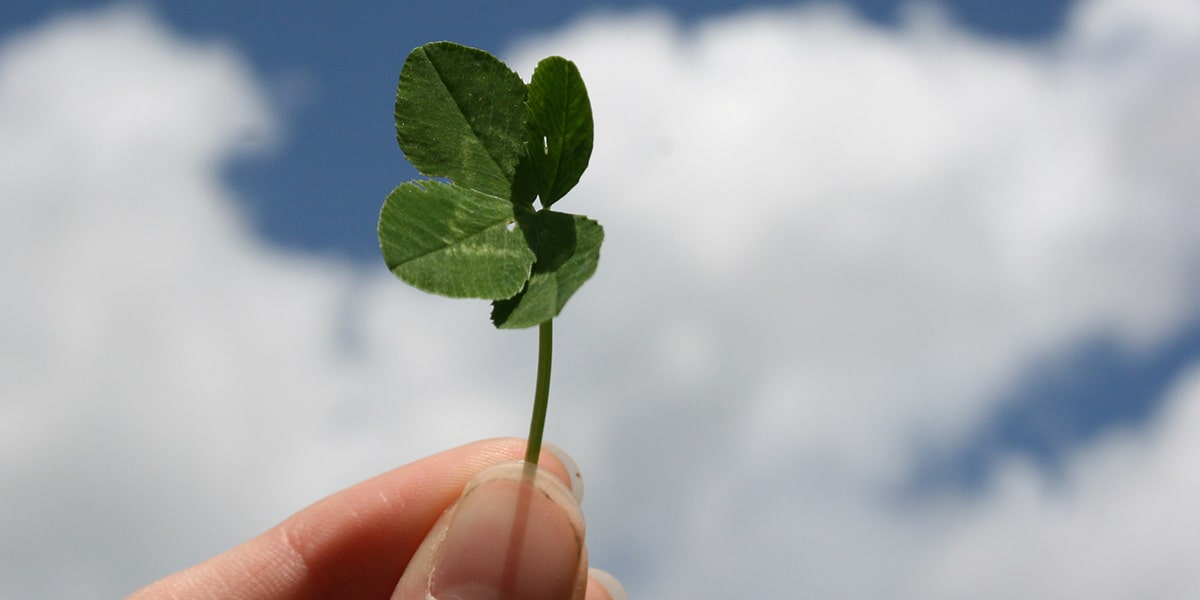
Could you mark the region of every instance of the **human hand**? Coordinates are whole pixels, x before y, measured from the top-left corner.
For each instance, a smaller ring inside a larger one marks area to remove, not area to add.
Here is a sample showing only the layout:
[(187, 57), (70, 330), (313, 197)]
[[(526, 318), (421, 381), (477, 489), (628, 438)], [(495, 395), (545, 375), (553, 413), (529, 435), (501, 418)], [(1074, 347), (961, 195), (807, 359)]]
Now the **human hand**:
[(473, 599), (626, 600), (625, 592), (611, 575), (588, 567), (582, 513), (578, 503), (583, 490), (571, 459), (544, 448), (537, 467), (522, 462), (525, 440), (503, 439), (478, 442), (436, 454), (343, 490), (304, 509), (254, 539), (202, 563), (154, 583), (133, 594), (128, 600), (149, 600), (169, 598), (236, 598), (240, 600), (294, 600), (316, 598)]

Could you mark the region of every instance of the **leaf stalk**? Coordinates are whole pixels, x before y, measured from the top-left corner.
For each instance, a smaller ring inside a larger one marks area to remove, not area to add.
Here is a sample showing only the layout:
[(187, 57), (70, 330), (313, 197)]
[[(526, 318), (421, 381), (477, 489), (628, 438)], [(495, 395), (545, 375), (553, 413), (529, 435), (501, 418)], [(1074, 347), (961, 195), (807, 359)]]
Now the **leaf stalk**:
[(525, 461), (536, 465), (540, 452), (545, 424), (551, 375), (553, 336), (552, 318), (539, 324), (539, 342), (538, 363), (535, 388), (534, 404), (526, 450)]

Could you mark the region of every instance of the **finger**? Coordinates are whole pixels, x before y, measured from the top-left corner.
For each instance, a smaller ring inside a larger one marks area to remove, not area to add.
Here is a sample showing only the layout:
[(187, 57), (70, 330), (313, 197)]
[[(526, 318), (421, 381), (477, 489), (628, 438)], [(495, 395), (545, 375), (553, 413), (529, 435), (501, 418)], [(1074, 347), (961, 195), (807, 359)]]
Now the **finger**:
[(624, 588), (614, 576), (603, 570), (592, 568), (589, 572), (585, 600), (628, 600), (628, 596)]
[[(331, 597), (388, 598), (424, 537), (445, 510), (457, 500), (469, 479), (491, 465), (523, 457), (526, 441), (518, 439), (499, 439), (473, 443), (428, 457), (353, 486), (309, 506), (263, 534), (213, 559), (152, 584), (130, 597), (135, 599), (172, 598), (235, 597), (247, 600), (322, 598)], [(566, 468), (551, 453), (543, 452), (538, 463), (569, 486), (571, 479)]]
[(561, 480), (536, 466), (520, 461), (512, 461), (494, 466), (480, 473), (467, 486), (458, 502), (446, 512), (430, 532), (400, 581), (393, 600), (424, 600), (428, 598), (455, 598), (461, 600), (520, 598), (524, 600), (583, 600), (587, 579), (584, 521), (579, 504)]

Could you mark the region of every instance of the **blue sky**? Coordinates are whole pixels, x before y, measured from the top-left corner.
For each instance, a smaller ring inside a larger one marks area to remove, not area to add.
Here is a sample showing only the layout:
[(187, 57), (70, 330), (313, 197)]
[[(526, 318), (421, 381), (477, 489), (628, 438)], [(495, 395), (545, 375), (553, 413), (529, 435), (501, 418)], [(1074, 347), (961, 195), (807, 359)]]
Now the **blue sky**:
[[(793, 2), (701, 2), (523, 2), (513, 6), (481, 2), (377, 3), (349, 8), (324, 4), (270, 3), (144, 3), (180, 31), (198, 39), (228, 42), (244, 54), (260, 74), (278, 84), (276, 101), (284, 112), (286, 136), (278, 151), (230, 162), (228, 173), (254, 226), (269, 240), (289, 249), (333, 255), (372, 266), (379, 258), (373, 233), (381, 198), (397, 183), (417, 176), (398, 151), (390, 124), (395, 77), (407, 51), (429, 40), (448, 39), (502, 53), (517, 39), (563, 26), (580, 17), (604, 11), (664, 10), (685, 23), (754, 7), (793, 6)], [(1160, 396), (1161, 389), (1200, 348), (1186, 332), (1148, 360), (1124, 356), (1105, 339), (1088, 340), (1067, 357), (1041, 366), (1011, 393), (1014, 397), (963, 454), (951, 457), (951, 468), (934, 459), (933, 479), (946, 483), (979, 483), (993, 453), (1021, 449), (1052, 465), (1062, 450), (1107, 428), (1144, 420)], [(967, 1), (941, 3), (948, 18), (972, 32), (1013, 43), (1038, 45), (1059, 31), (1071, 2), (1060, 1), (973, 2)], [(864, 0), (843, 3), (866, 21), (886, 29), (901, 22), (907, 2)], [(49, 8), (42, 3), (13, 7), (20, 16), (8, 25), (31, 24), (70, 7), (103, 6), (107, 3), (84, 2)], [(1085, 384), (1115, 372), (1138, 384), (1103, 387), (1103, 392)]]
[[(1124, 597), (1150, 579), (1178, 598), (1200, 589), (1181, 557), (1194, 550), (1190, 511), (1172, 511), (1170, 500), (1200, 495), (1183, 465), (1194, 464), (1200, 386), (1200, 248), (1191, 226), (1200, 215), (1194, 134), (1200, 135), (1200, 56), (1190, 0), (901, 4), (523, 2), (513, 13), (490, 3), (295, 8), (294, 3), (8, 3), (0, 16), (0, 154), (9, 288), (0, 295), (4, 409), (4, 539), (73, 534), (72, 577), (21, 577), (17, 595), (71, 595), (74, 584), (115, 593), (235, 543), (338, 487), (433, 451), (481, 437), (524, 433), (529, 336), (489, 331), (485, 306), (426, 297), (391, 279), (378, 259), (374, 226), (385, 193), (414, 175), (396, 145), (390, 117), (396, 76), (409, 49), (442, 38), (490, 49), (522, 70), (550, 52), (578, 61), (597, 108), (597, 151), (570, 209), (601, 220), (609, 233), (599, 273), (563, 317), (548, 437), (571, 450), (589, 476), (589, 536), (594, 560), (646, 597), (780, 597), (762, 575), (774, 567), (794, 589), (816, 597), (963, 597), (964, 590), (998, 589), (1007, 597)], [(1099, 538), (1119, 547), (1147, 513), (1174, 525), (1102, 557), (1085, 553)], [(45, 572), (55, 544), (30, 544), (0, 580)], [(90, 489), (112, 508), (102, 516), (53, 506)], [(101, 553), (115, 530), (132, 542)], [(271, 488), (230, 501), (230, 491), (265, 485)], [(180, 516), (205, 526), (177, 531)]]
[[(604, 11), (663, 10), (686, 22), (754, 7), (795, 5), (791, 2), (702, 1), (698, 2), (568, 2), (538, 1), (507, 4), (465, 1), (419, 3), (378, 2), (357, 4), (351, 8), (323, 3), (263, 2), (141, 2), (182, 32), (200, 39), (227, 41), (239, 49), (263, 76), (282, 79), (283, 92), (305, 96), (279, 99), (288, 108), (287, 146), (259, 160), (231, 165), (231, 175), (243, 191), (243, 201), (263, 233), (277, 243), (306, 251), (326, 252), (368, 262), (378, 256), (374, 239), (362, 233), (373, 229), (380, 199), (398, 182), (414, 176), (399, 154), (388, 126), (398, 68), (409, 49), (428, 41), (447, 39), (501, 53), (516, 39), (562, 26), (579, 17)], [(1025, 0), (1004, 3), (966, 1), (945, 3), (950, 17), (975, 31), (1002, 38), (1028, 41), (1041, 39), (1056, 31), (1070, 2)], [(8, 4), (1, 32), (30, 25), (72, 8), (106, 6), (108, 2), (17, 2)], [(843, 3), (870, 21), (885, 26), (898, 22), (905, 2), (865, 0)]]

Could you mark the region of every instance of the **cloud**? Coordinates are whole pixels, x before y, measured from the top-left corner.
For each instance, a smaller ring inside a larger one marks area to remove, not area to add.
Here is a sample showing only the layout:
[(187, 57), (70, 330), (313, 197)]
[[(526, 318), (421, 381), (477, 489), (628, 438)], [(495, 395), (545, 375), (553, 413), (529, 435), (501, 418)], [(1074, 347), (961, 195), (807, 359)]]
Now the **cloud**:
[[(3, 530), (15, 531), (0, 578), (18, 584), (7, 591), (25, 597), (45, 595), (38, 586), (52, 586), (52, 595), (112, 597), (230, 545), (313, 499), (400, 460), (382, 454), (362, 472), (337, 459), (380, 450), (368, 442), (360, 451), (354, 430), (373, 397), (354, 398), (365, 362), (347, 356), (341, 341), (358, 319), (343, 316), (358, 307), (359, 276), (345, 265), (295, 258), (266, 247), (249, 232), (220, 176), (221, 163), (247, 148), (246, 140), (269, 143), (278, 127), (256, 77), (239, 57), (223, 46), (184, 41), (140, 10), (122, 9), (54, 21), (35, 31), (3, 45), (0, 91), (3, 218), (2, 367)], [(451, 368), (437, 344), (412, 335), (423, 328), (414, 317), (399, 320), (409, 338), (372, 350), (375, 363), (419, 354), (430, 364), (407, 388), (428, 387)], [(403, 380), (420, 361), (410, 360), (394, 371)], [(389, 370), (379, 365), (374, 380), (386, 379)]]
[[(615, 459), (633, 482), (634, 505), (695, 505), (666, 527), (686, 550), (677, 561), (648, 559), (670, 572), (721, 573), (721, 585), (706, 577), (677, 577), (652, 597), (737, 597), (772, 573), (773, 588), (815, 597), (929, 597), (915, 582), (940, 531), (980, 517), (978, 506), (952, 517), (901, 510), (883, 501), (911, 474), (918, 447), (952, 450), (973, 432), (1030, 367), (1093, 336), (1111, 336), (1134, 349), (1150, 346), (1196, 318), (1196, 266), (1197, 156), (1193, 151), (1198, 45), (1177, 24), (1194, 21), (1190, 4), (1125, 2), (1082, 5), (1060, 38), (1035, 47), (975, 39), (925, 11), (896, 30), (877, 29), (834, 7), (752, 12), (683, 29), (666, 16), (600, 17), (517, 48), (511, 54), (525, 73), (539, 56), (556, 52), (577, 61), (589, 85), (600, 125), (596, 153), (576, 201), (604, 214), (609, 240), (598, 284), (670, 307), (633, 316), (633, 328), (643, 338), (611, 370), (658, 387), (603, 389), (592, 403), (625, 404), (627, 455)], [(662, 382), (679, 368), (654, 340), (671, 339), (679, 330), (700, 341), (691, 382)], [(631, 312), (597, 306), (588, 340), (629, 325)], [(656, 445), (672, 459), (645, 466), (644, 448)]]
[(1195, 432), (1200, 431), (1200, 366), (1182, 377), (1170, 395), (1164, 409), (1145, 431), (1112, 433), (1074, 457), (1064, 481), (1050, 483), (1028, 464), (1010, 463), (995, 479), (985, 505), (971, 508), (971, 516), (946, 540), (925, 569), (932, 579), (926, 597), (979, 597), (978, 590), (992, 590), (990, 597), (1028, 597), (1185, 598), (1200, 594), (1200, 584), (1188, 560), (1200, 549), (1195, 533), (1200, 527), (1200, 520), (1192, 508), (1200, 498), (1200, 481), (1193, 464), (1200, 451)]
[[(1081, 4), (1059, 38), (1035, 47), (977, 39), (927, 11), (894, 29), (879, 29), (833, 7), (745, 12), (685, 28), (661, 13), (599, 16), (515, 46), (508, 57), (526, 75), (540, 57), (557, 52), (579, 63), (597, 112), (597, 152), (568, 208), (604, 222), (607, 235), (600, 271), (560, 318), (549, 437), (571, 450), (586, 471), (591, 555), (643, 597), (959, 597), (987, 590), (999, 597), (1181, 597), (1200, 586), (1183, 559), (1195, 483), (1184, 471), (1196, 454), (1196, 377), (1183, 378), (1154, 424), (1076, 448), (1061, 481), (1014, 459), (975, 496), (944, 492), (899, 498), (922, 450), (951, 451), (986, 419), (1030, 366), (1096, 334), (1148, 348), (1198, 316), (1200, 158), (1189, 149), (1200, 134), (1200, 45), (1186, 24), (1200, 22), (1188, 1), (1112, 2)], [(396, 282), (383, 269), (285, 253), (262, 242), (246, 224), (219, 168), (238, 153), (271, 148), (281, 128), (260, 78), (227, 46), (182, 39), (144, 11), (120, 9), (61, 19), (0, 44), (0, 273), (0, 491), (5, 562), (0, 575), (15, 596), (115, 596), (236, 543), (318, 497), (399, 463), (474, 438), (523, 433), (532, 378), (533, 336), (489, 331), (485, 305), (427, 297)]]

